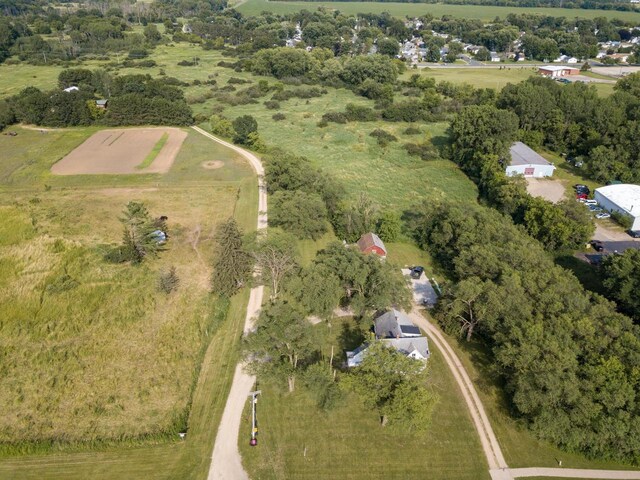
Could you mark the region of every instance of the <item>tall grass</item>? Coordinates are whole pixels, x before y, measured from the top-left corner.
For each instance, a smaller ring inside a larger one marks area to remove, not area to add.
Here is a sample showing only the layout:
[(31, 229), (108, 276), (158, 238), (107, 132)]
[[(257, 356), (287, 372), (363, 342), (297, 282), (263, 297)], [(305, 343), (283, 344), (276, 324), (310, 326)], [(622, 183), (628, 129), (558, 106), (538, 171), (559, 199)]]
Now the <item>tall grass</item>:
[(156, 143), (152, 149), (141, 163), (134, 168), (138, 169), (144, 169), (150, 166), (153, 162), (164, 146), (169, 138), (169, 134), (165, 132), (161, 137)]

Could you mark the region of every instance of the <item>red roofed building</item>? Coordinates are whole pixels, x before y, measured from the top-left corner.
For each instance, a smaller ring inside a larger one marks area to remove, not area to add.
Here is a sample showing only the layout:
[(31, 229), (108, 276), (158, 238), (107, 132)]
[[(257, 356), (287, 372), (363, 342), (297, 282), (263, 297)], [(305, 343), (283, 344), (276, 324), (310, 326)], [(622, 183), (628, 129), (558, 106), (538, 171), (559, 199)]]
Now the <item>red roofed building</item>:
[(361, 252), (366, 254), (370, 253), (374, 253), (382, 257), (386, 257), (387, 253), (385, 246), (381, 239), (374, 233), (368, 233), (363, 235), (358, 241), (357, 244)]

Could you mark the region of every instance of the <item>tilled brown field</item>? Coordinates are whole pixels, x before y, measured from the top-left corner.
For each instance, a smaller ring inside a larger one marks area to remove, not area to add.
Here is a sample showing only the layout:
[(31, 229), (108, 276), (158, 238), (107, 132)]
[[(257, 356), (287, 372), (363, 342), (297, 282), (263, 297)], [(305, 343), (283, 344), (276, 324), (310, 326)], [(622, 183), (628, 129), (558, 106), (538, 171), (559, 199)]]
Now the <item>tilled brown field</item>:
[[(162, 173), (166, 173), (171, 167), (188, 133), (178, 128), (164, 127), (150, 128), (112, 129), (103, 130), (96, 133), (51, 167), (52, 173), (59, 175), (105, 174)], [(144, 161), (164, 133), (168, 134), (168, 139), (149, 167), (141, 169), (135, 168)]]

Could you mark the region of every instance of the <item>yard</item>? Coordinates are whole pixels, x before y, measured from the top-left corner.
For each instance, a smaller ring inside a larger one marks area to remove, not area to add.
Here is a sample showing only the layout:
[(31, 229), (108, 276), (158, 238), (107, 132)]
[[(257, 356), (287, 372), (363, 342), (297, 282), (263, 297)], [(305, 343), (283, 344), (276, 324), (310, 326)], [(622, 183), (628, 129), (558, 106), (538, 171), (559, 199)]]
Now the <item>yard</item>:
[[(489, 479), (488, 470), (478, 437), (456, 384), (440, 353), (432, 346), (432, 355), (429, 361), (430, 382), (440, 398), (433, 415), (431, 427), (425, 433), (404, 432), (381, 427), (376, 413), (362, 407), (356, 398), (350, 396), (340, 405), (328, 412), (320, 412), (307, 393), (300, 389), (292, 394), (286, 394), (270, 384), (258, 385), (262, 392), (257, 405), (259, 424), (259, 443), (257, 447), (249, 447), (251, 413), (249, 408), (245, 408), (239, 442), (245, 467), (252, 478), (267, 480), (288, 478), (305, 479), (330, 478), (357, 479), (399, 479), (427, 477), (433, 479)], [(328, 354), (331, 345), (350, 348), (360, 341), (347, 345), (343, 339), (355, 337), (352, 318), (344, 317), (332, 321), (331, 332), (323, 322), (315, 327), (324, 332), (324, 355)]]
[[(67, 451), (63, 456), (25, 456), (0, 459), (0, 477), (41, 478), (97, 478), (120, 471), (139, 478), (179, 468), (181, 479), (207, 468), (206, 460), (231, 376), (235, 349), (246, 300), (242, 295), (229, 303), (216, 300), (208, 292), (213, 233), (218, 222), (232, 215), (248, 230), (255, 227), (257, 189), (252, 171), (237, 155), (190, 130), (170, 172), (164, 175), (53, 176), (49, 167), (96, 131), (92, 129), (57, 130), (46, 133), (15, 127), (16, 137), (0, 136), (0, 149), (5, 152), (0, 173), (0, 306), (1, 368), (0, 408), (5, 414), (0, 417), (0, 456), (36, 452)], [(138, 267), (105, 263), (102, 257), (108, 245), (120, 242), (122, 230), (118, 218), (124, 205), (131, 200), (143, 201), (154, 215), (168, 215), (170, 239), (166, 252)], [(158, 273), (174, 264), (181, 282), (178, 291), (168, 296), (155, 291)], [(205, 169), (201, 164), (208, 160), (223, 161), (224, 167), (215, 170)], [(185, 442), (176, 443), (177, 433), (188, 425), (189, 436)], [(68, 453), (89, 447), (105, 449), (98, 454)]]

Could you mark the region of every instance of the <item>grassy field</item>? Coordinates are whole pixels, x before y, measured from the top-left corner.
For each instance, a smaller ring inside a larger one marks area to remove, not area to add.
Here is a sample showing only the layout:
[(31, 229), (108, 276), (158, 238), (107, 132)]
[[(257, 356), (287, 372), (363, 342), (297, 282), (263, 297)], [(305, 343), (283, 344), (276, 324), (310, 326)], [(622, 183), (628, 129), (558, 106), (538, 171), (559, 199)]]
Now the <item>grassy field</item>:
[[(229, 376), (219, 369), (233, 358), (233, 350), (245, 298), (234, 299), (225, 321), (226, 306), (208, 294), (209, 262), (212, 252), (212, 234), (218, 221), (234, 214), (246, 229), (254, 228), (256, 191), (251, 170), (236, 154), (195, 133), (190, 133), (169, 175), (82, 177), (52, 177), (49, 166), (92, 133), (93, 129), (41, 132), (15, 127), (18, 137), (0, 136), (0, 148), (4, 153), (0, 181), (0, 210), (4, 219), (0, 227), (0, 367), (1, 449), (3, 453), (83, 450), (88, 445), (107, 449), (106, 453), (29, 457), (0, 461), (1, 478), (19, 471), (20, 466), (42, 472), (34, 464), (55, 472), (57, 468), (82, 478), (89, 471), (99, 473), (101, 458), (115, 458), (109, 444), (126, 440), (132, 445), (162, 441), (168, 435), (177, 439), (174, 428), (184, 428), (191, 403), (202, 412), (190, 415), (219, 415)], [(168, 215), (171, 238), (166, 252), (138, 267), (107, 264), (101, 259), (107, 245), (120, 241), (121, 227), (116, 217), (129, 200), (144, 201), (154, 215)], [(174, 264), (181, 280), (179, 291), (169, 296), (160, 295), (155, 288), (158, 272)], [(155, 449), (180, 449), (177, 444), (138, 448), (116, 457), (127, 463), (137, 456), (156, 455)], [(218, 170), (204, 170), (199, 163), (212, 159), (223, 160), (226, 166)], [(199, 367), (211, 338), (219, 338), (204, 364), (203, 376), (198, 380)], [(192, 395), (196, 382), (208, 382), (207, 391)], [(212, 405), (212, 381), (219, 389), (217, 403)], [(230, 355), (217, 358), (223, 342)], [(198, 429), (197, 421), (189, 420), (189, 432)], [(87, 465), (76, 471), (69, 462)], [(196, 448), (211, 448), (209, 440)], [(206, 463), (207, 454), (197, 460)], [(180, 463), (178, 457), (166, 461)]]
[(375, 13), (389, 12), (392, 16), (403, 17), (407, 16), (414, 17), (430, 14), (437, 18), (446, 15), (462, 18), (477, 18), (488, 21), (493, 20), (497, 17), (505, 18), (509, 13), (534, 14), (572, 18), (576, 17), (593, 19), (598, 17), (617, 18), (629, 21), (640, 21), (640, 12), (621, 12), (601, 10), (568, 9), (560, 8), (520, 8), (493, 6), (433, 4), (378, 2), (329, 2), (325, 1), (301, 2), (285, 2), (262, 0), (247, 0), (240, 3), (236, 8), (244, 15), (256, 15), (264, 11), (280, 14), (294, 13), (304, 9), (312, 11), (320, 7), (339, 11), (346, 14)]
[(153, 162), (162, 149), (166, 143), (169, 137), (168, 133), (164, 133), (160, 139), (156, 143), (152, 149), (145, 158), (140, 164), (136, 166), (136, 169), (143, 169), (149, 167)]
[[(264, 480), (293, 478), (302, 479), (334, 478), (349, 479), (398, 479), (415, 478), (477, 480), (490, 478), (478, 438), (460, 393), (440, 353), (436, 349), (430, 359), (430, 383), (439, 396), (429, 431), (422, 433), (399, 432), (381, 427), (376, 413), (363, 408), (356, 398), (348, 397), (343, 404), (328, 412), (321, 412), (306, 393), (299, 388), (294, 394), (285, 394), (268, 384), (258, 385), (263, 392), (258, 403), (259, 432), (259, 446), (249, 447), (251, 413), (249, 408), (245, 409), (239, 442), (245, 466), (252, 478)], [(355, 330), (350, 317), (332, 321), (331, 332), (324, 323), (316, 326), (324, 337), (323, 349), (326, 356), (333, 344), (341, 349), (354, 347), (339, 338), (354, 337), (343, 333)]]

